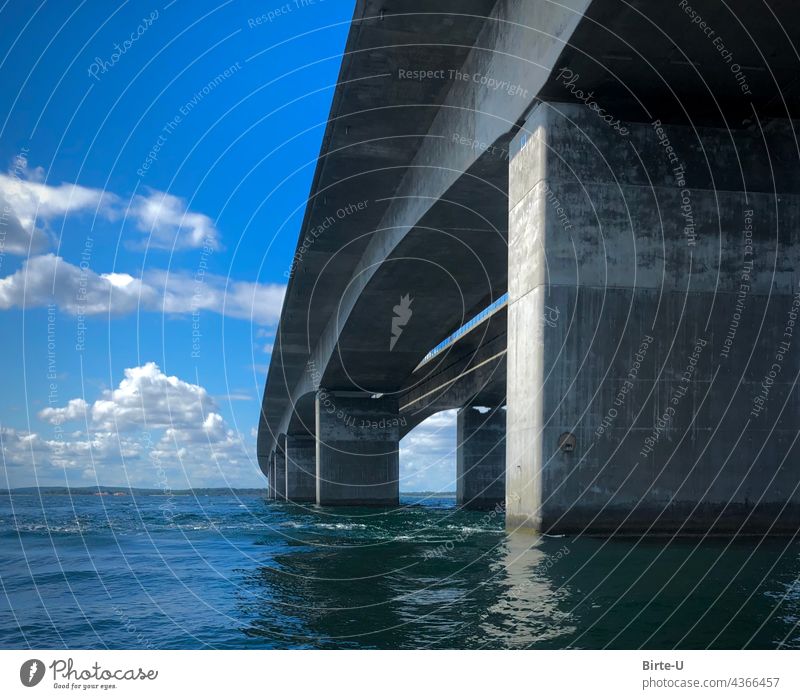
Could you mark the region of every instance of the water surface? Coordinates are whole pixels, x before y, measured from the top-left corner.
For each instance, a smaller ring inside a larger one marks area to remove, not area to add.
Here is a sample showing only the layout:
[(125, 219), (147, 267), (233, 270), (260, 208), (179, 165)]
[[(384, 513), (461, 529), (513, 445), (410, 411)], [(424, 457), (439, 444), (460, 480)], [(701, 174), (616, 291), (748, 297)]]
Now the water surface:
[(503, 529), (502, 514), (460, 511), (449, 498), (404, 497), (398, 510), (345, 509), (325, 510), (269, 502), (259, 496), (104, 497), (98, 496), (0, 495), (0, 648), (505, 648), (800, 648), (800, 542), (785, 539), (643, 540), (508, 535)]

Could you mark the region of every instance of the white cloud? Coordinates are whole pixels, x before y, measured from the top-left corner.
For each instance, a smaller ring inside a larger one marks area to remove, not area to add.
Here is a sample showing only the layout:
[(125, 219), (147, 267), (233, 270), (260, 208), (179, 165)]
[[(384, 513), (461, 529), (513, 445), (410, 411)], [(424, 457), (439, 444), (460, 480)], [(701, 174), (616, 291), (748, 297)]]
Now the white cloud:
[[(0, 241), (0, 249), (9, 254), (20, 256), (42, 252), (50, 246), (50, 239), (42, 229), (34, 226), (25, 227), (18, 217), (13, 206), (3, 191), (0, 184)], [(0, 181), (5, 176), (0, 175)]]
[[(214, 486), (227, 482), (233, 485), (263, 487), (263, 478), (255, 460), (252, 440), (258, 435), (255, 427), (250, 428), (248, 437), (230, 428), (212, 397), (204, 387), (166, 374), (153, 362), (137, 367), (129, 368), (116, 388), (104, 391), (91, 403), (79, 398), (71, 400), (63, 407), (46, 408), (39, 413), (39, 418), (52, 426), (52, 437), (45, 437), (46, 429), (36, 433), (0, 428), (7, 468), (14, 485), (31, 485), (23, 481), (35, 464), (39, 478), (62, 483), (65, 469), (71, 482), (96, 483), (112, 486), (130, 484), (156, 488), (165, 477), (171, 488)], [(413, 430), (400, 442), (401, 491), (423, 490), (456, 491), (456, 410), (437, 413)], [(72, 422), (76, 431), (68, 431)], [(63, 431), (63, 438), (54, 437)]]
[(67, 470), (78, 473), (92, 469), (92, 462), (103, 464), (121, 464), (127, 459), (137, 459), (141, 454), (141, 445), (133, 439), (112, 433), (95, 432), (90, 435), (80, 431), (53, 436), (49, 439), (35, 432), (21, 431), (6, 427), (0, 427), (0, 436), (2, 440), (4, 463), (7, 469), (24, 469), (33, 465), (47, 471), (53, 469)]
[(18, 156), (7, 174), (0, 173), (0, 235), (4, 235), (3, 248), (8, 254), (21, 255), (34, 254), (46, 250), (52, 242), (45, 229), (39, 224), (69, 213), (80, 213), (93, 209), (109, 218), (113, 216), (114, 195), (72, 184), (52, 186), (43, 183), (43, 172), (41, 168), (29, 169), (26, 158)]
[[(92, 424), (99, 429), (109, 431), (129, 431), (133, 429), (192, 428), (201, 429), (208, 415), (216, 409), (214, 401), (203, 387), (183, 381), (177, 377), (165, 375), (155, 363), (150, 362), (145, 365), (126, 369), (124, 373), (125, 377), (116, 389), (105, 391), (89, 408)], [(40, 412), (40, 419), (45, 416)]]
[(60, 408), (54, 408), (48, 407), (39, 412), (39, 418), (52, 424), (59, 424), (66, 421), (71, 421), (81, 419), (85, 417), (87, 413), (88, 405), (84, 399), (80, 398), (76, 398), (69, 401), (66, 407)]
[(0, 309), (7, 309), (15, 307), (28, 309), (55, 303), (68, 313), (75, 315), (82, 312), (86, 315), (105, 313), (121, 314), (135, 311), (138, 305), (150, 308), (158, 304), (158, 295), (155, 291), (129, 275), (118, 274), (99, 275), (89, 269), (82, 270), (77, 266), (68, 263), (58, 256), (49, 253), (24, 260), (21, 268), (12, 274), (0, 280)]
[(219, 249), (220, 245), (219, 235), (211, 219), (204, 214), (189, 211), (185, 201), (177, 196), (155, 190), (148, 189), (146, 195), (138, 195), (133, 198), (128, 213), (135, 221), (138, 229), (147, 234), (146, 240), (142, 241), (142, 246), (166, 249), (187, 249), (207, 247), (211, 249)]
[(210, 216), (189, 210), (185, 199), (149, 188), (127, 201), (114, 193), (67, 183), (54, 186), (45, 183), (43, 168), (29, 168), (25, 157), (17, 157), (8, 174), (0, 174), (0, 253), (29, 256), (20, 269), (0, 280), (0, 309), (37, 307), (54, 303), (70, 314), (122, 314), (143, 310), (182, 314), (205, 310), (262, 324), (275, 324), (279, 318), (285, 286), (233, 280), (206, 273), (203, 266), (194, 274), (180, 271), (148, 270), (139, 277), (120, 272), (100, 273), (71, 264), (51, 253), (43, 254), (53, 243), (49, 228), (57, 217), (89, 212), (107, 220), (130, 219), (143, 235), (132, 246), (180, 250), (191, 249), (216, 250), (221, 247), (220, 237)]
[[(33, 468), (40, 483), (64, 483), (65, 472), (71, 484), (133, 485), (177, 489), (191, 487), (217, 486), (226, 482), (234, 486), (263, 486), (263, 478), (252, 453), (252, 445), (228, 426), (205, 387), (164, 374), (153, 362), (126, 369), (124, 378), (115, 389), (105, 391), (91, 404), (80, 398), (71, 400), (63, 407), (47, 408), (39, 412), (39, 418), (53, 426), (52, 436), (5, 427), (0, 428), (4, 464), (12, 486), (33, 484)], [(80, 422), (75, 431), (66, 430), (70, 422)]]
[(0, 280), (0, 309), (41, 307), (54, 303), (71, 315), (124, 314), (140, 310), (179, 314), (187, 314), (197, 311), (208, 311), (261, 324), (274, 325), (280, 316), (285, 286), (278, 284), (260, 284), (231, 280), (209, 273), (198, 279), (188, 273), (148, 270), (140, 279), (124, 273), (98, 274), (90, 269), (74, 265), (53, 254), (49, 253), (25, 260), (19, 270)]
[(171, 271), (150, 270), (145, 273), (145, 280), (150, 287), (157, 290), (163, 307), (158, 309), (168, 313), (189, 313), (195, 310), (210, 310), (231, 317), (249, 320), (259, 324), (270, 325), (277, 323), (281, 312), (285, 290), (285, 286), (281, 284), (262, 284), (227, 279), (219, 275), (204, 274), (201, 281), (189, 274)]
[(456, 410), (447, 410), (436, 414), (427, 419), (407, 434), (400, 444), (400, 457), (401, 479), (400, 486), (402, 491), (431, 490), (453, 493), (456, 489)]
[(243, 391), (241, 392), (234, 392), (234, 393), (218, 395), (214, 397), (217, 402), (232, 402), (251, 401), (257, 399), (258, 395), (251, 394)]
[(220, 236), (211, 218), (204, 214), (190, 210), (186, 201), (176, 195), (147, 188), (144, 193), (129, 199), (107, 191), (69, 183), (54, 185), (45, 183), (43, 168), (29, 168), (25, 158), (17, 158), (12, 168), (5, 174), (0, 174), (0, 235), (5, 232), (5, 252), (17, 255), (35, 254), (47, 250), (51, 242), (47, 230), (59, 218), (89, 212), (108, 221), (131, 219), (136, 229), (144, 235), (134, 243), (134, 247), (145, 247), (180, 250), (206, 248), (213, 250), (221, 248)]
[(11, 208), (16, 219), (25, 230), (34, 230), (38, 220), (49, 221), (56, 217), (93, 210), (107, 218), (116, 218), (115, 209), (119, 198), (111, 193), (74, 184), (65, 183), (55, 186), (43, 183), (43, 168), (30, 169), (25, 159), (21, 157), (7, 174), (0, 174), (0, 194), (5, 204)]

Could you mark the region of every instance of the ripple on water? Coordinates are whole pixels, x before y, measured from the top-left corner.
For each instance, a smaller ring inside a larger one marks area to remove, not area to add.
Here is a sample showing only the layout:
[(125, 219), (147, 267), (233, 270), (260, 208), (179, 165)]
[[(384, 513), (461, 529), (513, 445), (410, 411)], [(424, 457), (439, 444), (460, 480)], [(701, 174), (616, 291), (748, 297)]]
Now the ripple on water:
[(448, 499), (406, 500), (397, 510), (330, 510), (271, 504), (259, 497), (157, 498), (45, 498), (0, 498), (0, 569), (9, 603), (0, 607), (0, 647), (170, 647), (480, 648), (641, 647), (800, 647), (797, 621), (800, 617), (800, 542), (649, 542), (512, 535), (503, 532), (502, 516), (456, 510)]

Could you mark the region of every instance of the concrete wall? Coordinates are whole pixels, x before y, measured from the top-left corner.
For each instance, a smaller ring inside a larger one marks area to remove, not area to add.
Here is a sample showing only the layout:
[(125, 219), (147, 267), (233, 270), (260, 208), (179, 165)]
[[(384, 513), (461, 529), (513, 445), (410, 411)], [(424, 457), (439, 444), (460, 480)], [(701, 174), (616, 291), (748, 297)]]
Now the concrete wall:
[(314, 437), (306, 435), (288, 435), (286, 442), (286, 497), (288, 501), (297, 503), (304, 502), (316, 502), (316, 441)]
[(507, 498), (508, 527), (528, 526), (542, 530), (614, 533), (794, 532), (800, 524), (800, 473), (797, 442), (799, 393), (795, 383), (800, 369), (800, 333), (793, 332), (800, 299), (795, 273), (800, 258), (797, 147), (786, 122), (734, 133), (721, 129), (625, 124), (626, 135), (610, 127), (586, 106), (542, 103), (512, 144), (510, 169)]
[(400, 423), (397, 400), (390, 398), (355, 397), (351, 395), (320, 390), (316, 399), (316, 502), (320, 505), (349, 505), (394, 506), (399, 503), (399, 445)]
[(473, 407), (466, 407), (457, 412), (457, 504), (469, 509), (491, 509), (505, 500), (505, 449), (506, 415), (504, 409), (498, 408), (484, 413)]

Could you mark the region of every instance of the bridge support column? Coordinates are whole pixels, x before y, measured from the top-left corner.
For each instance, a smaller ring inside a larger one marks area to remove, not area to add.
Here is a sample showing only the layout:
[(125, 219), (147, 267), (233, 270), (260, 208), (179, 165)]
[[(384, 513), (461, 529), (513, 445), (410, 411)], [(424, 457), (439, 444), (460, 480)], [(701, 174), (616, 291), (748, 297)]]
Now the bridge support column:
[(399, 455), (400, 421), (397, 400), (390, 398), (370, 398), (320, 390), (316, 398), (316, 502), (320, 505), (345, 505), (396, 506), (399, 502)]
[(287, 468), (286, 461), (286, 435), (280, 435), (278, 439), (275, 454), (275, 463), (274, 467), (275, 477), (275, 499), (282, 501), (286, 501), (286, 472)]
[(788, 221), (800, 220), (796, 152), (790, 123), (775, 122), (747, 130), (612, 121), (607, 104), (604, 115), (583, 105), (541, 103), (511, 144), (509, 179), (509, 269), (506, 520), (508, 528), (530, 527), (541, 531), (680, 535), (795, 533), (800, 525), (800, 445), (796, 415), (800, 399), (800, 335), (795, 325), (800, 309), (796, 278), (800, 241)]
[(309, 435), (288, 435), (286, 441), (286, 499), (291, 502), (299, 503), (304, 502), (315, 502), (316, 496), (316, 442), (314, 437)]
[(505, 447), (506, 415), (504, 410), (496, 408), (488, 412), (482, 412), (472, 406), (457, 411), (457, 504), (469, 509), (490, 509), (505, 501), (505, 481), (506, 459)]
[(268, 499), (272, 500), (276, 498), (275, 477), (275, 452), (272, 452), (269, 457), (268, 466)]

